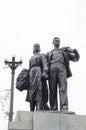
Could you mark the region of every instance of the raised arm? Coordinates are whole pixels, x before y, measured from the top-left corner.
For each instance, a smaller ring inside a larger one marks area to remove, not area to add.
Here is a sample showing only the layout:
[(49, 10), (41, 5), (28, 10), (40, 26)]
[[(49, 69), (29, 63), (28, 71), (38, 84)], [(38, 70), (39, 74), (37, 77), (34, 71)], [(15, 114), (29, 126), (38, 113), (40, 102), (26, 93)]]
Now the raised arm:
[(64, 47), (63, 50), (68, 54), (69, 58), (69, 60), (76, 62), (80, 59), (80, 54), (79, 56), (78, 50), (74, 49), (72, 49), (69, 47)]

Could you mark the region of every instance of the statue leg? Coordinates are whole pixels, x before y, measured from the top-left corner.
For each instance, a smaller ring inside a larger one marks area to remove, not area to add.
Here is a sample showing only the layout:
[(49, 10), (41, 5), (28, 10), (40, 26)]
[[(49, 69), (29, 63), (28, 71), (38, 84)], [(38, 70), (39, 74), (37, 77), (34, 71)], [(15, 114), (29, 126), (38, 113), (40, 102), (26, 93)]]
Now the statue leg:
[(50, 109), (47, 103), (46, 103), (44, 104), (43, 105), (43, 109), (46, 110), (50, 110)]
[(43, 110), (43, 105), (41, 101), (37, 101), (37, 105), (36, 110), (38, 111), (39, 110)]
[(43, 110), (49, 110), (49, 107), (47, 103), (48, 101), (48, 88), (47, 83), (45, 79), (42, 79), (42, 96), (43, 94), (42, 98), (43, 102), (42, 100), (43, 104)]
[(59, 89), (60, 103), (60, 110), (68, 110), (68, 103), (67, 90), (67, 78), (65, 70), (64, 72), (61, 71), (58, 76), (59, 84)]
[(40, 85), (39, 86), (37, 94), (37, 102), (36, 106), (37, 104), (36, 108), (37, 112), (39, 110), (43, 110), (43, 106), (42, 95), (42, 85), (40, 81), (39, 83)]
[(58, 102), (57, 97), (57, 72), (52, 70), (51, 68), (50, 72), (49, 83), (49, 89), (50, 93), (49, 97), (50, 103), (50, 109), (53, 110), (58, 110), (58, 104), (57, 100)]
[(30, 111), (34, 111), (35, 109), (35, 103), (31, 102), (30, 105)]

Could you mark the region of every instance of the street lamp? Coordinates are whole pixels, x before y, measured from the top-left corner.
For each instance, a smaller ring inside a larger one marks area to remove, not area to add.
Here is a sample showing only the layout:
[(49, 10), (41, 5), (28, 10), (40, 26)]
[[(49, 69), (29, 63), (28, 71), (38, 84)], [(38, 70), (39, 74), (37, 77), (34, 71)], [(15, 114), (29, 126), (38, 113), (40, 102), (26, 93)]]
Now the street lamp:
[(12, 61), (5, 60), (4, 62), (6, 66), (7, 65), (10, 67), (11, 71), (11, 90), (10, 94), (11, 92), (10, 97), (10, 108), (9, 117), (9, 121), (12, 121), (13, 119), (13, 105), (14, 91), (14, 82), (15, 70), (18, 66), (22, 64), (22, 63), (21, 59), (19, 62), (15, 61), (15, 57), (13, 55), (12, 60)]

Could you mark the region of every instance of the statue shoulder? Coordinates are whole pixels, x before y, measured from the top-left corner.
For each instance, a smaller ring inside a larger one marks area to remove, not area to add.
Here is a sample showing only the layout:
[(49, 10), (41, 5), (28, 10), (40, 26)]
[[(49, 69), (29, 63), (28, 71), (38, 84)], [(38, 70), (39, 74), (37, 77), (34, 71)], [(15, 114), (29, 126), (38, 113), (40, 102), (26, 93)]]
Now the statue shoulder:
[(55, 49), (51, 50), (51, 51), (46, 53), (46, 56), (51, 56), (54, 50)]
[(41, 59), (46, 57), (47, 56), (43, 53), (40, 53), (39, 56)]
[(45, 56), (45, 53), (40, 53), (40, 56)]
[(73, 53), (74, 49), (73, 49), (70, 47), (63, 47), (62, 50), (68, 53)]

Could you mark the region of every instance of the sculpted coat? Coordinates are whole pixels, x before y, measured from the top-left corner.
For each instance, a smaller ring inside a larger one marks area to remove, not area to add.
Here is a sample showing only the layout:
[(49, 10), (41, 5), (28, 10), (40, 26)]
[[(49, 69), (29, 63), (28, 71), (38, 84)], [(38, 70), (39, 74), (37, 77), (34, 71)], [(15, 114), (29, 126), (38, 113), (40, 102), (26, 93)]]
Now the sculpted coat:
[[(48, 70), (47, 62), (46, 60), (46, 56), (43, 54), (37, 54), (33, 56), (32, 56), (29, 62), (29, 89), (26, 100), (31, 103), (37, 106), (37, 110), (39, 109), (43, 109), (43, 105), (47, 103), (48, 99), (48, 90), (46, 81), (43, 77), (43, 75), (47, 74)], [(39, 107), (41, 108), (38, 108)]]
[(58, 110), (58, 99), (57, 92), (59, 87), (59, 91), (60, 105), (60, 110), (68, 110), (68, 105), (67, 90), (67, 78), (71, 77), (72, 75), (70, 68), (70, 62), (69, 62), (70, 60), (75, 62), (79, 60), (79, 54), (77, 50), (75, 48), (74, 50), (69, 47), (64, 47), (62, 48), (54, 49), (47, 53), (46, 56), (49, 68), (49, 90), (50, 92), (49, 97), (51, 110)]

